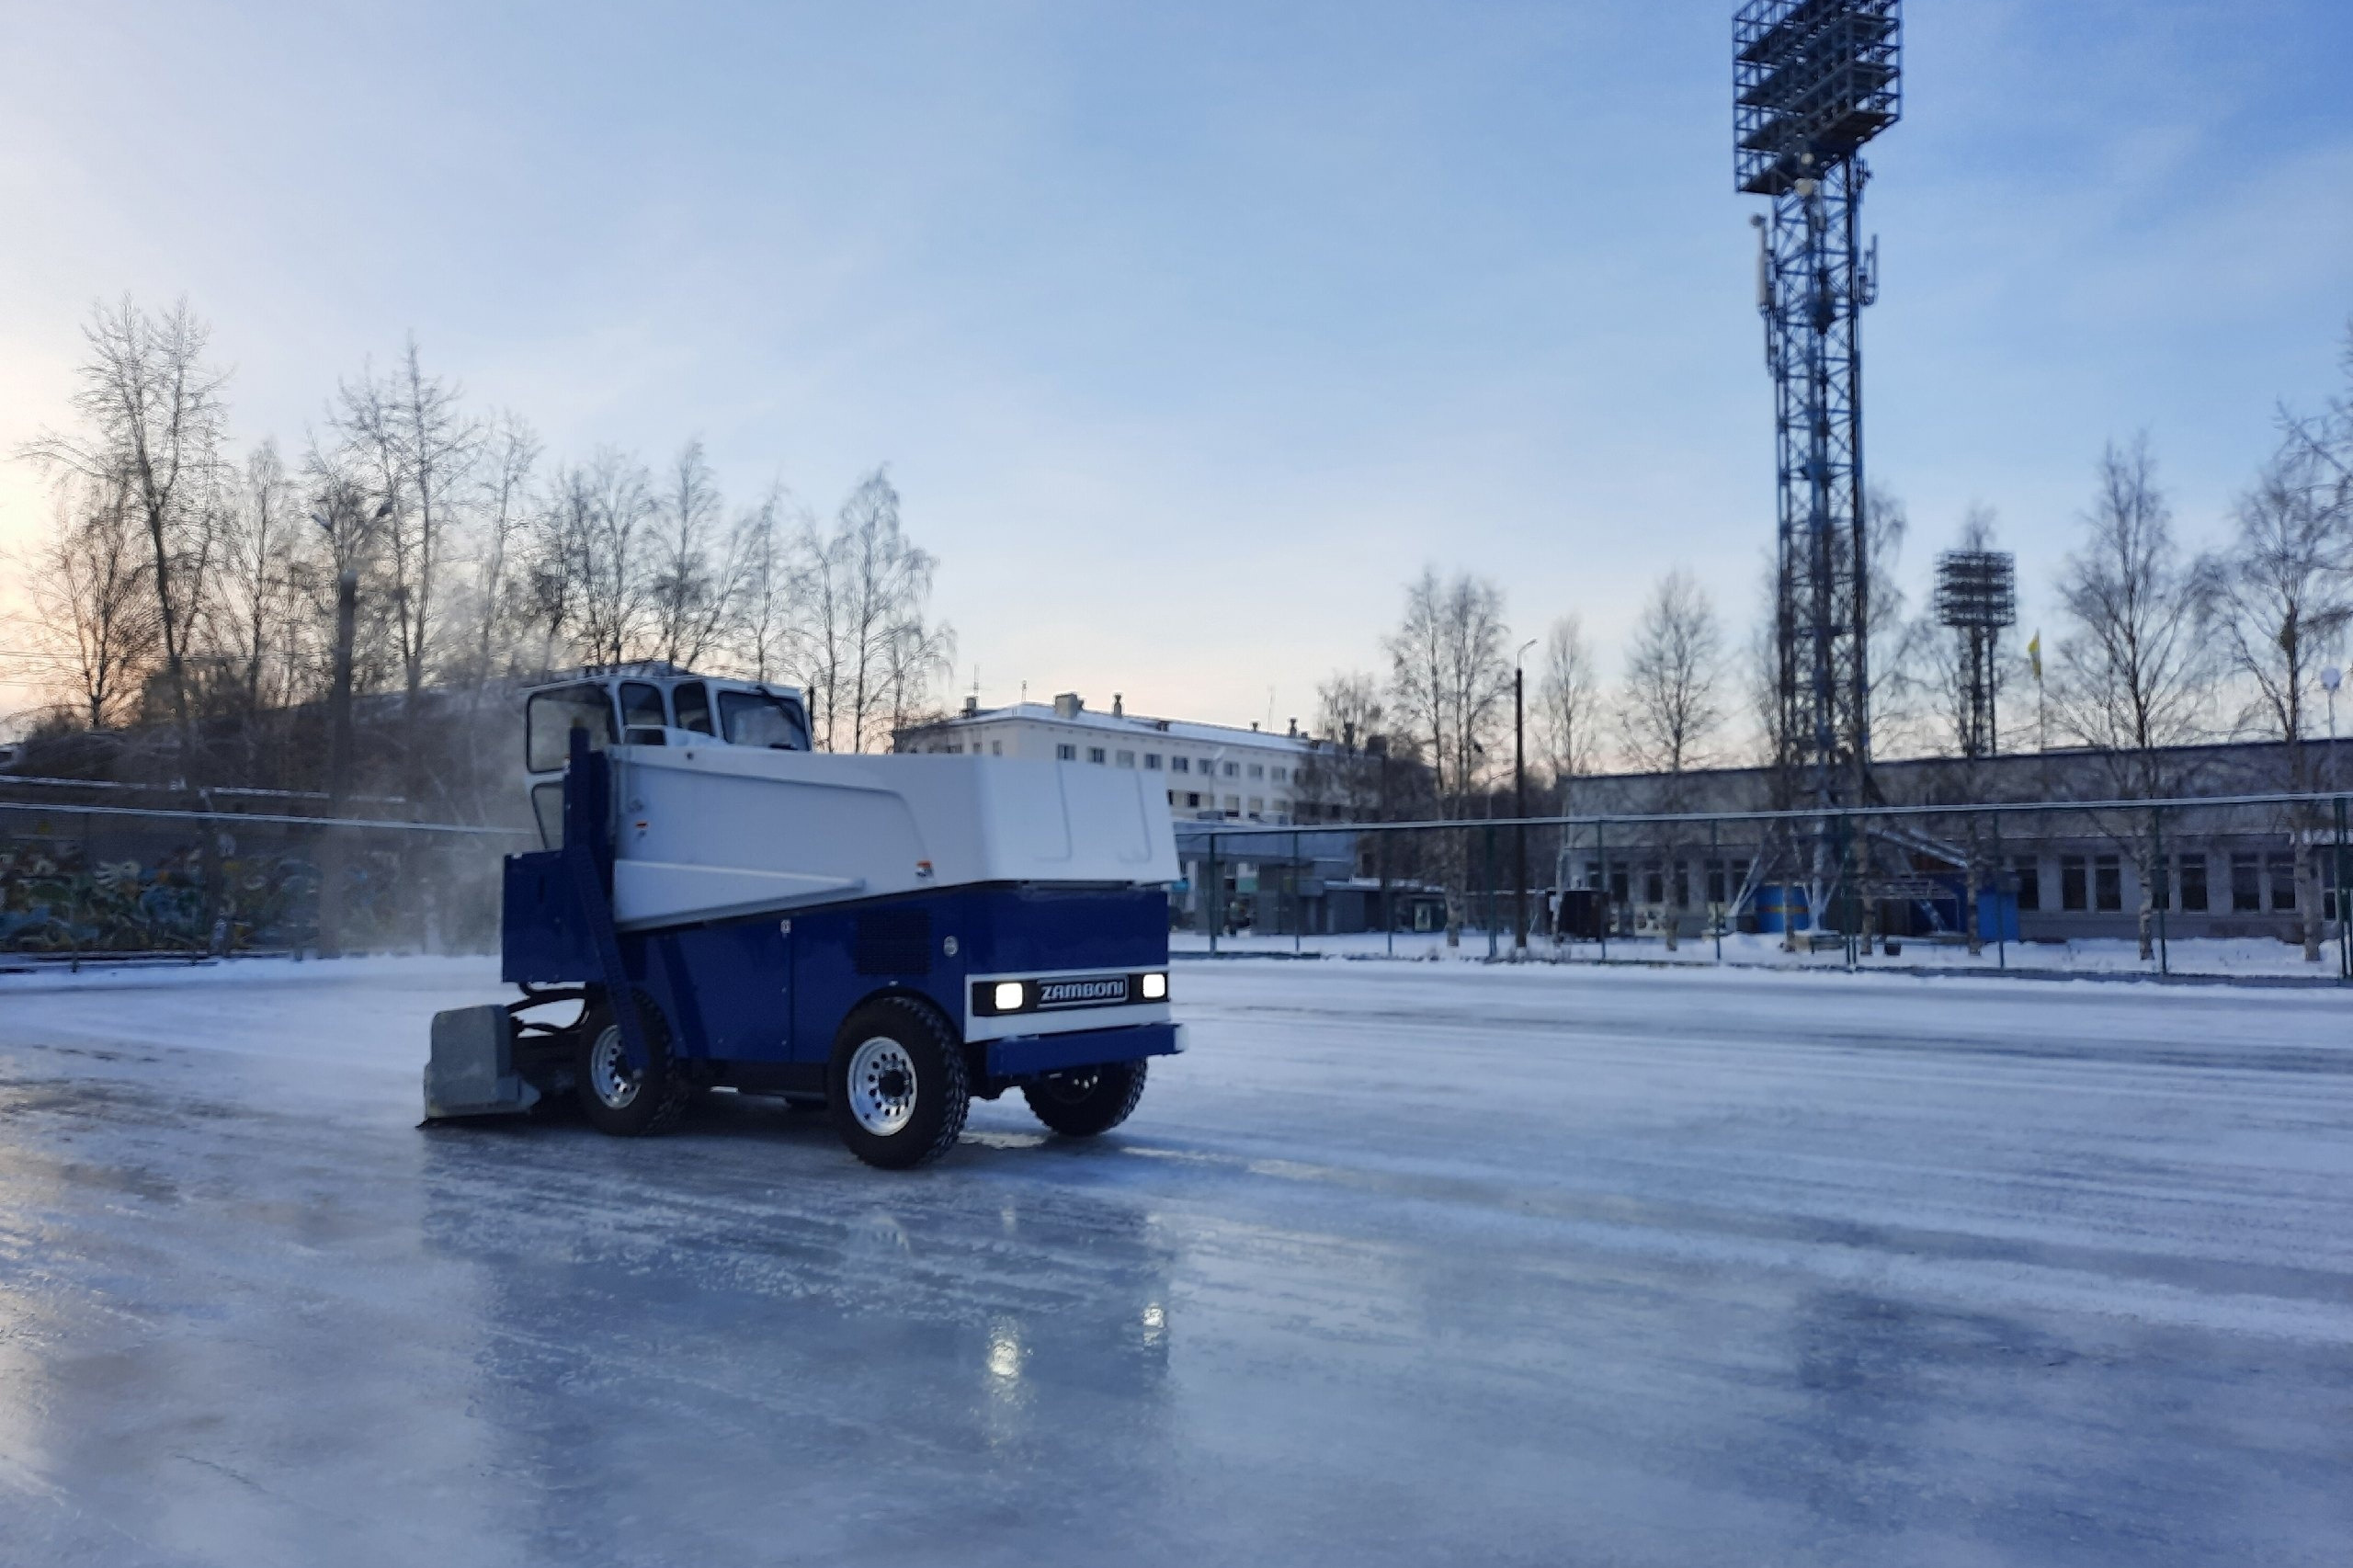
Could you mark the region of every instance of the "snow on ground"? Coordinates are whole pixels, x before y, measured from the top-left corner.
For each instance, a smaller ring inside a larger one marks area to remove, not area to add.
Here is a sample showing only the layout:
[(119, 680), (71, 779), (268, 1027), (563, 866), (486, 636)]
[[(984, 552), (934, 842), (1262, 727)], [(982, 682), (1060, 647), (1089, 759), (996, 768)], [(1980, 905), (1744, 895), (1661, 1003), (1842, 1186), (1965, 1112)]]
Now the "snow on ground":
[[(1858, 968), (1887, 972), (2143, 975), (2169, 974), (2241, 979), (2290, 979), (2334, 983), (2340, 976), (2340, 949), (2334, 938), (2323, 944), (2318, 961), (2306, 961), (2301, 946), (2266, 937), (2203, 937), (2167, 942), (2162, 957), (2140, 958), (2137, 941), (2122, 938), (2083, 938), (2062, 942), (1990, 943), (1975, 957), (1961, 943), (1904, 939), (1897, 953), (1875, 952), (1859, 959)], [(1631, 963), (1843, 971), (1847, 967), (1843, 950), (1784, 952), (1779, 936), (1727, 934), (1719, 947), (1711, 937), (1687, 937), (1671, 952), (1656, 936), (1613, 939), (1607, 945), (1586, 942), (1556, 944), (1533, 937), (1526, 959), (1546, 964)], [(1224, 954), (1487, 962), (1491, 947), (1483, 930), (1466, 930), (1451, 948), (1441, 932), (1291, 937), (1246, 933), (1217, 938), (1217, 951)], [(1211, 946), (1206, 935), (1182, 931), (1171, 938), (1175, 951), (1206, 955)], [(1494, 949), (1498, 958), (1512, 957), (1511, 934), (1500, 932)]]
[(965, 1143), (937, 1168), (894, 1177), (851, 1162), (819, 1117), (722, 1096), (673, 1139), (623, 1143), (560, 1121), (414, 1127), (429, 1014), (500, 993), (483, 960), (358, 960), (0, 977), (0, 1562), (276, 1564), (761, 1562), (926, 1563), (2335, 1563), (2353, 1528), (2343, 1421), (2353, 1382), (2353, 1004), (2336, 992), (1631, 968), (1188, 962), (1176, 975), (1195, 1049), (1158, 1066), (1135, 1121), (1092, 1145), (1044, 1139), (1016, 1103), (978, 1106)]

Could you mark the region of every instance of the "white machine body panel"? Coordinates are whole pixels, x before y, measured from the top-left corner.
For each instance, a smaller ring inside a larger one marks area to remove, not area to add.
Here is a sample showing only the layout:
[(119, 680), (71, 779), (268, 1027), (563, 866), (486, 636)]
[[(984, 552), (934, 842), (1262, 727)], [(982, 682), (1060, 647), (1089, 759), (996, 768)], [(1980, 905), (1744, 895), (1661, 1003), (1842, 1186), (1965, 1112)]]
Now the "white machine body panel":
[(1154, 885), (1179, 876), (1166, 798), (1153, 774), (1085, 764), (931, 755), (845, 756), (708, 744), (614, 746), (614, 907), (620, 927), (642, 929), (861, 898), (988, 883)]

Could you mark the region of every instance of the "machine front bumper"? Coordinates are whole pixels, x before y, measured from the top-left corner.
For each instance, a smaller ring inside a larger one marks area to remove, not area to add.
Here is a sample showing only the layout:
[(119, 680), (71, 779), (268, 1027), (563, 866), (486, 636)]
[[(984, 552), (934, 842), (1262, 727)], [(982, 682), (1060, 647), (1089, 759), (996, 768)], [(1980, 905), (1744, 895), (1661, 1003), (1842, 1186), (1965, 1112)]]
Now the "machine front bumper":
[(1010, 1037), (984, 1041), (987, 1074), (994, 1079), (1014, 1079), (1039, 1074), (1176, 1053), (1185, 1050), (1185, 1025), (1161, 1022), (1105, 1028)]

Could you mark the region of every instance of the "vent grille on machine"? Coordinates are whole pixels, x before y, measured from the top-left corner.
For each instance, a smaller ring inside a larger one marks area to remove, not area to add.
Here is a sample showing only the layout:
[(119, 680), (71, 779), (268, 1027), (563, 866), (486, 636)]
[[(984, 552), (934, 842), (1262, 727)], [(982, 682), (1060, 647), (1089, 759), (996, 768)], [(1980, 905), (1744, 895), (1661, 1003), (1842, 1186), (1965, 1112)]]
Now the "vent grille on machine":
[(929, 972), (931, 938), (928, 911), (874, 911), (858, 916), (853, 944), (856, 971), (861, 976), (922, 975)]

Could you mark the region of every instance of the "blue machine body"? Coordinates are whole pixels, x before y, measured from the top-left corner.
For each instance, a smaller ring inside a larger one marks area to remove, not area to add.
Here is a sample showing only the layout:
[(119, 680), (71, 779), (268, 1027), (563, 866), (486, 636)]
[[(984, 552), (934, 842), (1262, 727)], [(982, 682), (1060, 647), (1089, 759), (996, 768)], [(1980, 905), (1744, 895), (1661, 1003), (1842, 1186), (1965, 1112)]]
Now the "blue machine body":
[[(1165, 1017), (1165, 995), (1145, 1000), (1144, 977), (1165, 974), (1168, 958), (1165, 893), (1154, 887), (980, 885), (849, 901), (643, 931), (616, 929), (611, 916), (608, 761), (576, 738), (563, 787), (563, 847), (506, 858), (502, 925), (502, 977), (520, 985), (596, 984), (611, 995), (635, 989), (652, 999), (669, 1026), (673, 1055), (709, 1067), (718, 1081), (807, 1088), (819, 1083), (843, 1021), (864, 1002), (889, 994), (922, 998), (964, 1040), (976, 1084), (998, 1085), (1040, 1074), (1181, 1051), (1181, 1030)], [(991, 988), (1009, 979), (1024, 982), (1034, 1010), (995, 1011)], [(631, 1008), (614, 1013), (631, 1057), (642, 1063), (647, 1051)]]

